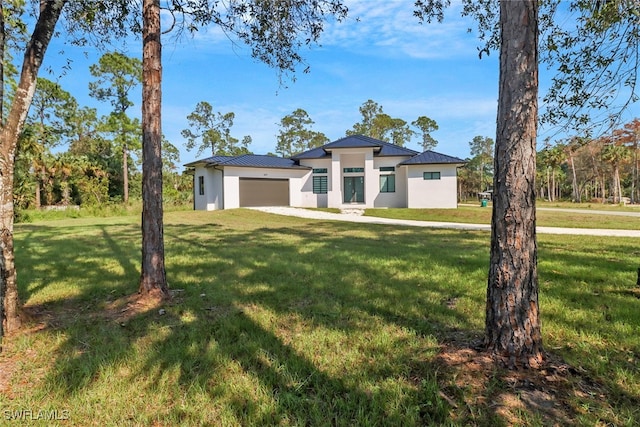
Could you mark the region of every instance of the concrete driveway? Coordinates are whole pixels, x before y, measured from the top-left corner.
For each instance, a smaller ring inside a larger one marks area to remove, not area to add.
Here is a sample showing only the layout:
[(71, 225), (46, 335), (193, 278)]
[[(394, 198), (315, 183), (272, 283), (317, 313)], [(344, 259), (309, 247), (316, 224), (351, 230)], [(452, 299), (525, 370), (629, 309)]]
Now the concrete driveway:
[[(409, 226), (481, 231), (490, 231), (491, 227), (487, 224), (471, 224), (447, 222), (425, 221), (394, 219), (365, 216), (362, 216), (358, 210), (348, 211), (344, 213), (332, 213), (300, 208), (286, 207), (257, 207), (252, 209), (275, 214), (313, 219), (325, 220), (348, 221), (352, 222)], [(637, 230), (595, 229), (577, 228), (543, 227), (537, 226), (537, 233), (544, 234), (582, 235), (597, 236), (628, 237), (640, 238), (640, 220)]]

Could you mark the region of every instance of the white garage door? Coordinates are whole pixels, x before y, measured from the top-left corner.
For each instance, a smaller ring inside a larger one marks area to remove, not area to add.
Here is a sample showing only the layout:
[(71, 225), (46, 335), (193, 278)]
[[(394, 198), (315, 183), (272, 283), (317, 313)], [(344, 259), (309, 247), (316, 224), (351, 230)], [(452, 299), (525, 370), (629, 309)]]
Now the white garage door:
[(265, 206), (289, 206), (289, 179), (272, 179), (250, 178), (239, 178), (240, 207)]

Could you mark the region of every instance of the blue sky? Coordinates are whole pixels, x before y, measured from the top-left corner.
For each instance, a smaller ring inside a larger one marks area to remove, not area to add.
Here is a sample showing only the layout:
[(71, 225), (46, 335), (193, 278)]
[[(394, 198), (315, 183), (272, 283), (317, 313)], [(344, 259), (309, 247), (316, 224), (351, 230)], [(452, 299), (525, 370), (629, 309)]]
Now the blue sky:
[[(315, 123), (313, 127), (335, 141), (362, 118), (358, 108), (369, 98), (381, 105), (387, 114), (410, 122), (423, 115), (434, 119), (440, 127), (432, 136), (439, 141), (436, 151), (463, 158), (469, 157), (469, 142), (477, 135), (495, 138), (498, 72), (498, 52), (479, 59), (477, 51), (478, 41), (475, 34), (466, 32), (474, 23), (460, 17), (459, 7), (454, 4), (448, 11), (444, 23), (420, 24), (413, 14), (413, 1), (386, 1), (348, 0), (349, 18), (342, 23), (328, 23), (320, 40), (321, 45), (303, 49), (301, 53), (310, 67), (310, 73), (297, 72), (295, 81), (288, 80), (281, 87), (276, 71), (251, 58), (249, 49), (240, 44), (234, 44), (216, 28), (203, 29), (193, 37), (174, 42), (168, 33), (163, 40), (163, 132), (169, 141), (181, 150), (181, 164), (196, 160), (196, 151), (185, 150), (180, 131), (188, 127), (186, 117), (200, 101), (208, 101), (216, 111), (236, 113), (231, 135), (239, 139), (248, 134), (254, 139), (250, 149), (259, 155), (274, 151), (281, 118), (299, 108), (304, 109)], [(101, 53), (93, 49), (69, 47), (58, 39), (50, 46), (41, 75), (55, 81), (67, 59), (72, 59), (71, 69), (60, 78), (59, 83), (77, 98), (81, 104), (98, 108), (101, 113), (107, 113), (109, 108), (88, 97), (89, 64), (96, 63)], [(140, 48), (134, 40), (123, 53), (140, 57)], [(550, 76), (541, 68), (541, 87)], [(418, 150), (418, 136), (407, 147)], [(131, 115), (139, 115), (139, 103), (131, 109)], [(211, 155), (206, 151), (200, 157)]]

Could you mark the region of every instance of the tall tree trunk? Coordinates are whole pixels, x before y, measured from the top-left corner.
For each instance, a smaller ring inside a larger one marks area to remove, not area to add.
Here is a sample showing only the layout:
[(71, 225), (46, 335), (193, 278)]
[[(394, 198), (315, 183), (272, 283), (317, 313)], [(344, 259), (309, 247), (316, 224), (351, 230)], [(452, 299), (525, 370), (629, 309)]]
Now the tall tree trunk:
[(613, 203), (616, 204), (621, 203), (621, 188), (619, 172), (619, 168), (617, 164), (614, 165), (613, 180)]
[(569, 157), (572, 173), (572, 191), (573, 195), (572, 197), (574, 202), (579, 203), (581, 202), (581, 194), (580, 190), (578, 186), (576, 171), (574, 159), (572, 150), (569, 153)]
[[(5, 178), (5, 171), (13, 165), (7, 165), (4, 159), (11, 160), (8, 156), (1, 155), (0, 160), (0, 185), (2, 186), (0, 194), (0, 230), (2, 235), (0, 235), (0, 269), (0, 352), (2, 349), (2, 339), (4, 335), (5, 304), (4, 302), (7, 285), (7, 279), (15, 278), (15, 273), (7, 272), (6, 263), (4, 254), (6, 246), (13, 243), (12, 235), (13, 225), (13, 176)], [(6, 40), (3, 2), (0, 0), (0, 123), (2, 126), (2, 139), (0, 149), (4, 153), (5, 144), (4, 125), (3, 121), (4, 117), (4, 69), (5, 47)], [(5, 182), (10, 179), (11, 182), (9, 186), (11, 190), (10, 195), (11, 205), (4, 202), (7, 198), (6, 194), (8, 190)], [(8, 252), (10, 256), (13, 255), (13, 247)], [(2, 244), (5, 240), (8, 244)], [(9, 262), (13, 265), (13, 259)], [(7, 238), (3, 235), (7, 233)]]
[(636, 194), (637, 189), (638, 173), (638, 145), (636, 141), (633, 151), (633, 164), (632, 169), (631, 192), (630, 196), (631, 200), (631, 203), (634, 204), (638, 202), (638, 198)]
[(33, 164), (34, 172), (36, 177), (35, 182), (35, 201), (34, 201), (36, 209), (39, 209), (41, 206), (41, 182), (42, 178), (38, 177), (37, 171), (38, 167), (38, 165), (35, 161)]
[(491, 250), (487, 294), (485, 332), (484, 342), (488, 350), (511, 368), (522, 367), (538, 368), (543, 361), (543, 354), (538, 302), (538, 291), (535, 195), (538, 76), (538, 4), (537, 0), (517, 1), (500, 1), (501, 46), (500, 60), (499, 98), (495, 155), (494, 198), (492, 217)]
[(552, 200), (552, 196), (550, 176), (550, 169), (548, 166), (546, 169), (547, 193), (547, 199), (550, 203)]
[(635, 174), (635, 195), (632, 203), (640, 203), (640, 170), (638, 170), (638, 156), (638, 145), (637, 141), (635, 147), (633, 151), (633, 163)]
[(593, 197), (594, 199), (598, 198), (599, 180), (599, 171), (598, 164), (596, 160), (595, 154), (590, 149), (590, 156), (592, 163), (594, 174), (594, 182)]
[(126, 144), (123, 144), (122, 153), (123, 151), (123, 201), (126, 205), (128, 203), (129, 195), (128, 169), (128, 149)]
[(19, 328), (22, 324), (23, 317), (20, 308), (17, 285), (17, 277), (14, 258), (13, 225), (14, 208), (13, 201), (15, 155), (19, 136), (22, 130), (35, 90), (38, 72), (48, 45), (54, 33), (54, 29), (66, 0), (52, 0), (41, 3), (40, 13), (34, 31), (26, 48), (19, 82), (6, 120), (3, 124), (1, 132), (0, 151), (0, 284), (0, 294), (3, 306), (0, 310), (2, 316), (2, 327), (0, 333), (10, 332)]
[[(3, 307), (0, 312), (3, 316), (0, 338), (7, 332), (19, 329), (22, 323), (23, 316), (21, 312), (17, 286), (17, 277), (14, 259), (13, 222), (14, 210), (13, 201), (14, 157), (12, 153), (4, 153), (4, 143), (2, 153), (0, 157), (0, 170), (2, 175), (0, 179), (1, 190), (0, 195), (0, 224), (1, 228), (0, 241), (0, 295)], [(3, 131), (3, 143), (6, 136)]]
[(142, 193), (143, 201), (142, 224), (142, 262), (139, 292), (143, 294), (154, 294), (159, 297), (168, 298), (169, 294), (166, 278), (164, 252), (163, 224), (162, 185), (161, 133), (161, 79), (160, 6), (159, 0), (143, 0), (143, 80), (142, 121), (143, 135), (142, 152), (143, 162)]
[[(36, 171), (33, 172), (36, 173), (36, 198), (35, 202), (38, 209), (42, 207), (41, 190), (46, 188), (46, 180), (45, 151), (45, 141), (44, 143), (45, 135), (45, 123), (44, 111), (41, 110), (39, 120), (39, 136), (38, 141), (39, 145), (37, 149), (36, 155), (40, 157), (39, 162), (40, 169), (39, 174), (39, 178)], [(46, 205), (50, 205), (49, 200), (45, 200)], [(40, 153), (40, 147), (42, 147), (42, 151)]]
[[(47, 168), (44, 162), (44, 157), (40, 172), (40, 188), (44, 193), (44, 205), (52, 205), (52, 191), (51, 186), (49, 183), (50, 179), (48, 179), (47, 174)], [(41, 202), (42, 204), (42, 199)]]
[(4, 2), (0, 0), (0, 122), (2, 122), (4, 115), (4, 73), (4, 61), (6, 49), (6, 30), (4, 16)]

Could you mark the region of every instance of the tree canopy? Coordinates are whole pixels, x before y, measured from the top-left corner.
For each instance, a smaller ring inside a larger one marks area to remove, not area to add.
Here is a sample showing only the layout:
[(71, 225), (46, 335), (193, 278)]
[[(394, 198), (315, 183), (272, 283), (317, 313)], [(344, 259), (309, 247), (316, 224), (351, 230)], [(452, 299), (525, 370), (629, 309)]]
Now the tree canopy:
[(202, 154), (206, 150), (210, 150), (211, 155), (237, 155), (245, 153), (249, 153), (248, 145), (251, 141), (250, 137), (246, 136), (240, 141), (231, 135), (231, 131), (236, 113), (230, 112), (224, 113), (218, 112), (214, 112), (212, 105), (205, 101), (200, 101), (196, 106), (193, 112), (188, 115), (187, 119), (190, 127), (181, 131), (182, 136), (186, 138), (186, 147), (189, 151), (197, 147), (197, 155)]
[[(539, 6), (538, 18), (539, 28), (539, 62), (555, 74), (547, 91), (542, 96), (540, 123), (547, 127), (595, 136), (608, 132), (612, 127), (619, 125), (626, 107), (638, 100), (638, 64), (640, 60), (640, 3), (630, 0), (542, 0)], [(462, 0), (462, 15), (474, 18), (480, 42), (478, 49), (480, 56), (500, 50), (499, 0)], [(421, 20), (426, 22), (443, 21), (446, 9), (451, 5), (451, 0), (416, 0), (414, 14)]]
[[(301, 64), (304, 72), (309, 72), (309, 67), (300, 51), (303, 47), (317, 43), (328, 21), (343, 21), (347, 17), (348, 9), (343, 0), (266, 1), (257, 0), (236, 0), (225, 2), (214, 0), (180, 0), (158, 1), (158, 5), (169, 15), (168, 28), (163, 29), (163, 33), (171, 33), (178, 39), (184, 34), (194, 33), (200, 29), (212, 25), (224, 32), (233, 43), (241, 43), (250, 47), (252, 57), (276, 70), (282, 83), (288, 78), (294, 79), (296, 71)], [(139, 3), (126, 0), (94, 0), (89, 2), (69, 2), (66, 12), (68, 18), (66, 30), (74, 36), (74, 42), (78, 44), (99, 43), (123, 37), (131, 33), (139, 35), (142, 31), (142, 17), (139, 10)]]
[[(383, 107), (373, 100), (369, 99), (360, 106), (359, 110), (362, 116), (362, 120), (353, 125), (352, 129), (346, 131), (346, 135), (363, 135), (402, 146), (408, 143), (418, 133), (412, 129), (406, 121), (400, 118), (394, 118), (384, 112)], [(439, 128), (434, 120), (424, 116), (420, 116), (410, 124), (420, 129), (421, 135), (421, 140), (420, 144), (425, 151), (434, 148), (437, 142), (430, 134)]]
[(290, 157), (312, 148), (321, 146), (330, 141), (323, 133), (315, 131), (310, 128), (314, 123), (305, 110), (299, 108), (282, 118), (280, 122), (280, 130), (277, 136), (277, 141), (276, 152), (283, 157)]
[(127, 204), (129, 196), (129, 149), (139, 150), (141, 146), (140, 122), (136, 119), (132, 119), (127, 116), (127, 110), (134, 104), (130, 97), (133, 90), (140, 85), (142, 78), (142, 63), (139, 59), (129, 57), (118, 52), (110, 52), (101, 56), (98, 63), (90, 66), (89, 71), (96, 80), (89, 83), (89, 95), (102, 102), (110, 102), (113, 110), (105, 122), (104, 128), (115, 135), (114, 143), (122, 153), (123, 201)]
[(416, 127), (422, 132), (420, 144), (423, 150), (425, 151), (434, 149), (439, 142), (432, 137), (431, 133), (438, 130), (439, 128), (435, 120), (425, 116), (419, 116), (416, 120), (412, 122), (412, 126)]

